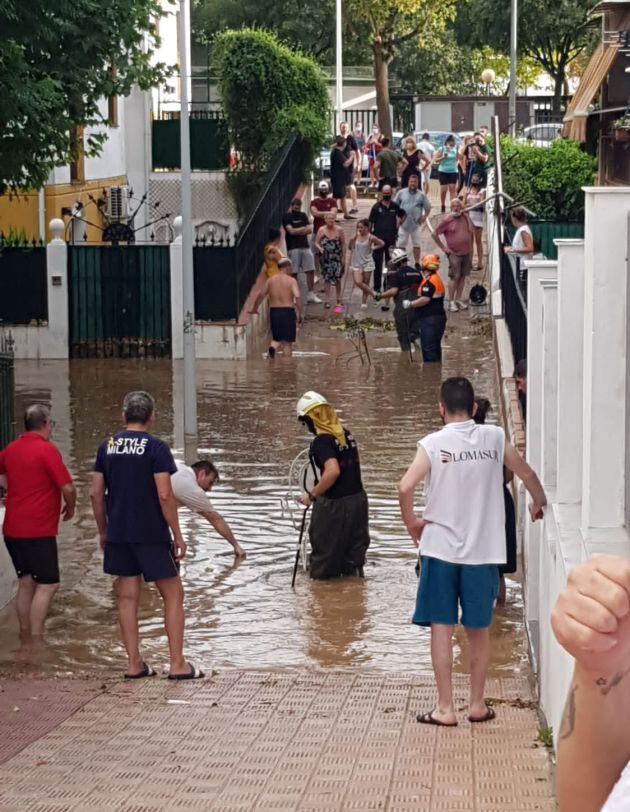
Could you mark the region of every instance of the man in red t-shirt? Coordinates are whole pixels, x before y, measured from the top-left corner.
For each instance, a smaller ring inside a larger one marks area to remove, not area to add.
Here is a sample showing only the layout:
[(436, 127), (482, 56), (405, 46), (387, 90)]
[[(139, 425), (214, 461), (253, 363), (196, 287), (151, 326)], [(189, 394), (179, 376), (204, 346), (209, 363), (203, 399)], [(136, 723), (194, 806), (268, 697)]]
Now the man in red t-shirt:
[(328, 182), (324, 180), (318, 184), (318, 195), (311, 200), (310, 208), (310, 212), (313, 217), (313, 229), (311, 237), (311, 248), (314, 255), (316, 272), (319, 272), (319, 253), (315, 248), (315, 243), (318, 231), (325, 225), (324, 217), (327, 212), (333, 211), (338, 212), (337, 202), (330, 195), (330, 188)]
[[(59, 587), (59, 570), (56, 537), (61, 513), (65, 522), (73, 517), (76, 500), (76, 492), (69, 473), (57, 448), (50, 442), (53, 426), (48, 407), (36, 403), (26, 410), (24, 421), (25, 433), (0, 452), (0, 474), (6, 475), (7, 483), (6, 513), (3, 526), (4, 539), (19, 580), (16, 608), (22, 636), (43, 635), (44, 623), (53, 597)], [(65, 506), (61, 512), (61, 497)]]
[[(466, 278), (470, 275), (472, 268), (473, 234), (473, 227), (468, 215), (463, 210), (463, 203), (459, 198), (455, 198), (450, 201), (451, 214), (444, 218), (432, 232), (433, 239), (439, 247), (447, 256), (449, 267), (448, 275), (450, 280), (448, 285), (449, 303), (449, 312), (468, 309), (468, 305), (463, 300), (463, 294)], [(444, 235), (446, 245), (440, 239), (440, 235)]]

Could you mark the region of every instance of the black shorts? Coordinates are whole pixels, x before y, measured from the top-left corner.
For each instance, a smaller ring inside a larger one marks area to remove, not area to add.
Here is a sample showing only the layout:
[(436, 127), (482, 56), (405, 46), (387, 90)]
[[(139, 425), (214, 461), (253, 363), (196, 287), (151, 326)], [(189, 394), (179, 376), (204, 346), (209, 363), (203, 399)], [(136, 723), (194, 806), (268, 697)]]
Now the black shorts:
[(382, 191), (383, 187), (387, 185), (391, 186), (393, 191), (397, 188), (398, 184), (398, 180), (395, 176), (394, 178), (390, 177), (384, 177), (379, 180), (378, 185), (378, 190)]
[(270, 323), (272, 336), (274, 341), (292, 343), (296, 341), (297, 325), (296, 309), (289, 307), (270, 307)]
[(120, 577), (133, 577), (142, 575), (146, 583), (171, 578), (179, 575), (179, 563), (175, 557), (172, 544), (114, 543), (107, 542), (105, 546), (104, 557), (104, 573)]
[(5, 537), (5, 543), (18, 577), (30, 576), (38, 584), (58, 584), (60, 580), (56, 537), (44, 537), (24, 539)]
[(439, 182), (441, 186), (452, 185), (456, 185), (458, 181), (459, 176), (458, 172), (451, 173), (447, 172), (439, 172)]

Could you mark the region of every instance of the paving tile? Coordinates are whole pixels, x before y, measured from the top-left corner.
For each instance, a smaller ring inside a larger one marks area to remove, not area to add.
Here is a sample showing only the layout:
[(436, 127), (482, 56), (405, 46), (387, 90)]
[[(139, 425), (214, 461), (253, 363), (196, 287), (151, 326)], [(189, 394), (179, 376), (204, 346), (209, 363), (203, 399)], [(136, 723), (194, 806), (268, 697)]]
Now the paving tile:
[[(177, 809), (282, 812), (286, 810), (382, 810), (401, 812), (551, 812), (555, 809), (547, 751), (533, 747), (538, 724), (535, 710), (498, 705), (496, 721), (476, 728), (465, 721), (465, 711), (458, 729), (447, 730), (418, 725), (414, 713), (436, 701), (431, 675), (375, 675), (333, 671), (324, 674), (231, 672), (195, 685), (173, 686), (160, 681), (138, 685), (116, 685), (103, 694), (98, 686), (83, 682), (3, 683), (0, 698), (0, 721), (7, 721), (19, 741), (9, 749), (0, 749), (0, 812), (50, 812), (95, 809), (104, 812), (152, 812)], [(528, 681), (510, 677), (491, 681), (488, 689), (495, 698), (531, 697)], [(18, 695), (26, 710), (24, 732), (11, 717), (12, 698)], [(457, 674), (454, 690), (458, 701), (465, 710), (468, 687), (466, 678)], [(51, 708), (38, 719), (29, 696), (51, 697)], [(185, 698), (189, 705), (165, 705), (170, 698)]]

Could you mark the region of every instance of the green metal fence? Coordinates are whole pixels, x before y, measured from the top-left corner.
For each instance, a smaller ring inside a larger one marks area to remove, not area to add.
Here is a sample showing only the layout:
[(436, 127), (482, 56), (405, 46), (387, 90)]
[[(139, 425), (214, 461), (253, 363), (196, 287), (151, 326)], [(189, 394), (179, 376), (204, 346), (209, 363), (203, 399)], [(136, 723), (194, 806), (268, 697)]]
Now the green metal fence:
[(14, 359), (12, 349), (12, 342), (0, 333), (0, 450), (14, 439), (15, 426), (14, 419)]
[(170, 270), (169, 247), (160, 245), (131, 246), (70, 246), (68, 250), (70, 335), (70, 357), (164, 357), (170, 354), (171, 325), (170, 312)]
[[(534, 240), (536, 251), (541, 253), (549, 260), (557, 260), (557, 249), (554, 243), (554, 239), (565, 238), (583, 238), (584, 234), (584, 223), (580, 222), (564, 222), (542, 221), (531, 220), (528, 224), (531, 229)], [(511, 240), (513, 238), (515, 230), (511, 224), (508, 224), (506, 228)]]
[[(215, 170), (226, 169), (229, 165), (229, 156), (230, 150), (227, 126), (220, 113), (212, 111), (191, 111), (190, 130), (191, 167), (194, 170)], [(178, 118), (173, 117), (165, 120), (153, 120), (152, 125), (152, 162), (153, 170), (176, 170), (180, 168), (180, 122)]]

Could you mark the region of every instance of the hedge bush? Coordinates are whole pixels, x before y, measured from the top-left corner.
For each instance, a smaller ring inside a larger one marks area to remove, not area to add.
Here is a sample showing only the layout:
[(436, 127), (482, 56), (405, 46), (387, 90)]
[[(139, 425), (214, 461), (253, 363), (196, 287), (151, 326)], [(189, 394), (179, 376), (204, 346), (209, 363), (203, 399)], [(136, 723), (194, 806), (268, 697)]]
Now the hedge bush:
[(560, 139), (554, 141), (546, 148), (521, 143), (507, 137), (501, 137), (501, 146), (504, 189), (506, 193), (535, 212), (536, 219), (555, 221), (584, 221), (584, 194), (581, 187), (593, 185), (596, 168), (596, 160), (581, 150), (577, 143)]
[(305, 147), (305, 174), (311, 167), (315, 156), (326, 141), (329, 117), (329, 100), (325, 76), (313, 60), (281, 43), (276, 36), (265, 30), (246, 28), (237, 31), (231, 30), (219, 33), (213, 40), (213, 63), (218, 79), (218, 84), (232, 142), (239, 156), (242, 171), (265, 171), (274, 152), (285, 144), (291, 132), (297, 132), (303, 140)]

